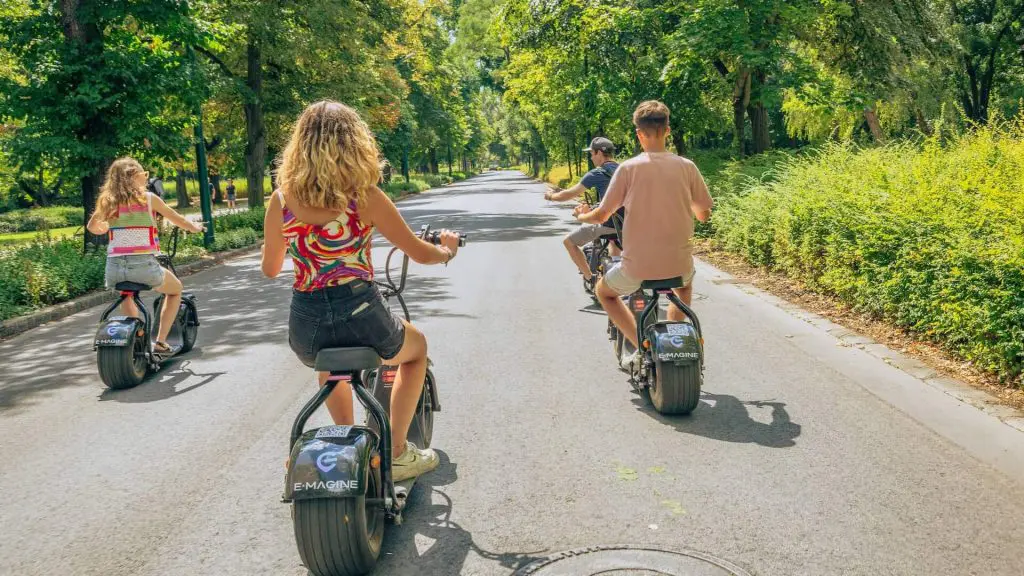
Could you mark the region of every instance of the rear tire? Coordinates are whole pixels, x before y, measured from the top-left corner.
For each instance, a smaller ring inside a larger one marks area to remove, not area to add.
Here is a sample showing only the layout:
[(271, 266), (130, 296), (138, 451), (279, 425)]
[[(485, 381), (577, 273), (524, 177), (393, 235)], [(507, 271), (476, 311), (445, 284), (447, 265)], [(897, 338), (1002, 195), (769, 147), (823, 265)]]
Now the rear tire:
[(646, 391), (648, 397), (651, 403), (658, 412), (665, 415), (682, 415), (691, 413), (697, 406), (699, 402), (702, 380), (702, 372), (699, 362), (683, 366), (677, 366), (673, 364), (657, 364), (652, 384)]
[(97, 349), (97, 365), (100, 376), (105, 385), (110, 389), (117, 390), (132, 388), (142, 383), (148, 373), (148, 367), (144, 349), (140, 347), (144, 340), (134, 336), (131, 346), (115, 347), (101, 347)]
[[(293, 523), (298, 550), (303, 564), (314, 576), (359, 576), (369, 573), (377, 563), (380, 554), (385, 522), (383, 510), (378, 504), (367, 510), (365, 495), (351, 498), (329, 498), (297, 501), (293, 503)], [(367, 493), (376, 498), (381, 497), (377, 472), (371, 472)]]

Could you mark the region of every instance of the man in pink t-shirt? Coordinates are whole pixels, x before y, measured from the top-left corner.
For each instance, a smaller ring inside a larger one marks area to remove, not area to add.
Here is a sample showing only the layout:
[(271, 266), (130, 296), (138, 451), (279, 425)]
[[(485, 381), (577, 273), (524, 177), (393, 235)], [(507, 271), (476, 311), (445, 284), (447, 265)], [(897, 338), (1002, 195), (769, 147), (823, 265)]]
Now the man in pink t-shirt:
[[(667, 151), (664, 143), (669, 135), (669, 108), (659, 101), (647, 101), (640, 104), (634, 112), (633, 121), (643, 153), (622, 163), (616, 171), (599, 206), (592, 210), (585, 206), (577, 217), (581, 222), (594, 224), (604, 222), (620, 207), (626, 208), (622, 231), (623, 247), (622, 260), (608, 271), (597, 285), (596, 292), (602, 306), (614, 324), (633, 345), (638, 349), (636, 320), (620, 297), (639, 290), (642, 281), (681, 278), (682, 287), (673, 291), (687, 305), (691, 304), (694, 270), (692, 243), (695, 217), (703, 222), (709, 220), (713, 203), (703, 178), (693, 162)], [(669, 320), (683, 320), (683, 312), (670, 304)], [(622, 359), (624, 365), (636, 363), (638, 355)]]

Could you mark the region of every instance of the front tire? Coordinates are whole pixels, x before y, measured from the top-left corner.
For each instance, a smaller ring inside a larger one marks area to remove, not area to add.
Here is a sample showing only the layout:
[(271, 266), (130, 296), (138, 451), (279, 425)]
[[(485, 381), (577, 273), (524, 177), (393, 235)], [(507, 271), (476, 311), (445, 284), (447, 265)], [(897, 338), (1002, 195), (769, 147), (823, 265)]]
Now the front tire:
[[(373, 570), (380, 554), (385, 522), (383, 510), (379, 504), (367, 507), (364, 495), (350, 498), (328, 498), (297, 501), (293, 503), (293, 523), (298, 550), (303, 564), (314, 576), (361, 576)], [(374, 471), (369, 474), (370, 483), (366, 493), (378, 498), (383, 496), (380, 486), (378, 472)]]
[(186, 305), (182, 320), (181, 332), (182, 334), (182, 347), (180, 353), (185, 353), (191, 351), (196, 342), (198, 334), (198, 320), (196, 311), (190, 306)]

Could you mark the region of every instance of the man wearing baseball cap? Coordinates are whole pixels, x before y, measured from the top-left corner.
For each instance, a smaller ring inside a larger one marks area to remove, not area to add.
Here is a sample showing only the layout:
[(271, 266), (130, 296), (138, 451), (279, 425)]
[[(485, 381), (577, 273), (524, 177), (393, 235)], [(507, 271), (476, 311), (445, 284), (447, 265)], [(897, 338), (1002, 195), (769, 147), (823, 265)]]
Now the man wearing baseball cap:
[[(591, 142), (589, 147), (582, 150), (590, 153), (595, 168), (584, 175), (575, 186), (556, 193), (546, 192), (544, 196), (546, 200), (560, 202), (578, 199), (588, 190), (592, 188), (596, 190), (596, 203), (600, 203), (604, 196), (613, 175), (619, 164), (614, 161), (615, 145), (605, 137), (596, 137)], [(563, 242), (571, 258), (587, 282), (592, 282), (592, 272), (581, 248), (604, 235), (615, 235), (615, 228), (610, 217), (606, 222), (599, 224), (584, 224), (568, 235)]]

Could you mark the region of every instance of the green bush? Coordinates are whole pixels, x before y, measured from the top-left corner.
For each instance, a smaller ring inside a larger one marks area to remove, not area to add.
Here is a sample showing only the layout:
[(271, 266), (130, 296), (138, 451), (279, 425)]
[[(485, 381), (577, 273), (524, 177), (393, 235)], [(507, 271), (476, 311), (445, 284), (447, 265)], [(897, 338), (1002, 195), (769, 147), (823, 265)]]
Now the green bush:
[(217, 252), (245, 247), (253, 245), (259, 242), (262, 237), (262, 233), (250, 228), (240, 228), (216, 234), (212, 249), (213, 252)]
[(14, 210), (0, 215), (0, 233), (31, 232), (73, 226), (82, 226), (84, 222), (84, 211), (81, 207), (57, 206), (46, 208)]
[(740, 253), (754, 263), (778, 269), (820, 291), (840, 297), (856, 309), (890, 321), (941, 344), (967, 360), (1006, 379), (1020, 378), (1024, 368), (1024, 177), (1024, 126), (984, 129), (944, 145), (932, 140), (919, 146), (900, 144), (870, 149), (833, 145), (820, 149), (810, 157), (789, 159), (776, 165), (772, 178), (752, 185), (746, 191), (718, 198), (712, 233), (727, 249)]
[(19, 246), (15, 249), (0, 251), (0, 320), (28, 312), (32, 309), (62, 302), (103, 286), (105, 262), (105, 253), (82, 254), (80, 241), (63, 240), (49, 243), (38, 242)]
[(425, 181), (413, 178), (407, 183), (403, 179), (399, 178), (385, 185), (384, 189), (387, 194), (393, 198), (396, 198), (402, 195), (412, 193), (418, 193), (431, 188)]

